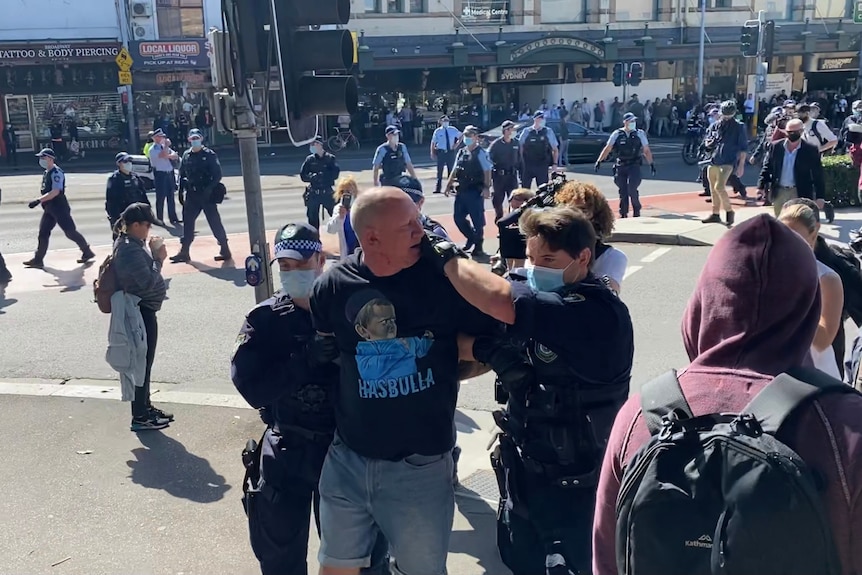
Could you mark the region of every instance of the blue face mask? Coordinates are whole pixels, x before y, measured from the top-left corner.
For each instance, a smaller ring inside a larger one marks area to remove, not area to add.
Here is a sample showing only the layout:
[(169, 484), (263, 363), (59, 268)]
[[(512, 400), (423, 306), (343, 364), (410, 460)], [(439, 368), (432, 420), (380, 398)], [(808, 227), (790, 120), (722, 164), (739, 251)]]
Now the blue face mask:
[(565, 285), (564, 276), (565, 272), (571, 264), (565, 268), (561, 269), (557, 269), (538, 266), (532, 266), (526, 270), (528, 285), (536, 291), (546, 292), (555, 290)]
[(194, 149), (200, 149), (203, 145), (202, 140), (195, 139), (190, 141), (191, 147)]
[(464, 140), (463, 139), (465, 145), (468, 146), (472, 145), (474, 143), (474, 139), (470, 137), (465, 137)]
[(546, 123), (547, 122), (543, 119), (540, 119), (538, 125), (538, 126), (540, 129), (545, 127)]
[(313, 285), (318, 275), (316, 269), (304, 270), (280, 271), (280, 280), (284, 291), (293, 298), (306, 299), (310, 297)]

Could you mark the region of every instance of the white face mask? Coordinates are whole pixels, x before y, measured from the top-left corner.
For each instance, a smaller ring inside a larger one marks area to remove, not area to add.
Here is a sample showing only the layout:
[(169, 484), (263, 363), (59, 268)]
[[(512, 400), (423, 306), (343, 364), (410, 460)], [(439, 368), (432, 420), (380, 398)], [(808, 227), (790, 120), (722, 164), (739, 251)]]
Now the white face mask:
[(313, 269), (303, 270), (280, 271), (279, 275), (283, 290), (293, 298), (306, 299), (310, 297), (313, 285), (318, 275), (317, 270)]
[(132, 163), (130, 162), (122, 162), (118, 165), (123, 172), (127, 173), (131, 172), (132, 167)]
[(631, 122), (627, 123), (627, 128), (631, 131), (633, 131), (637, 129), (637, 125), (636, 122)]
[(48, 160), (47, 160), (43, 158), (38, 160), (39, 165), (44, 169), (47, 169), (49, 164), (48, 165)]
[(441, 123), (442, 127), (447, 128), (449, 126), (449, 122), (445, 121)]
[(399, 136), (396, 135), (389, 138), (390, 143), (394, 145), (399, 143)]

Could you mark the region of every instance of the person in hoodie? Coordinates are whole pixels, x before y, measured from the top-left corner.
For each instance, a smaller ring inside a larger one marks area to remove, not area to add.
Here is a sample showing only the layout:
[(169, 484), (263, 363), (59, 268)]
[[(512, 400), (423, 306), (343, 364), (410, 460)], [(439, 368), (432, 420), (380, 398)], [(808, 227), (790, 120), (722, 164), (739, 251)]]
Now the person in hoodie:
[[(711, 413), (740, 412), (774, 377), (793, 368), (811, 364), (809, 352), (820, 318), (820, 298), (817, 265), (810, 247), (794, 231), (764, 213), (733, 228), (716, 243), (708, 257), (682, 320), (683, 342), (691, 362), (678, 376), (684, 395), (696, 416)], [(844, 575), (862, 572), (862, 547), (858, 543), (862, 527), (862, 396), (826, 395), (800, 412), (795, 429), (785, 440), (822, 479), (823, 493)], [(636, 394), (627, 401), (618, 414), (611, 433), (600, 476), (593, 532), (593, 575), (616, 575), (616, 504), (624, 468), (650, 436), (641, 414), (640, 399)]]

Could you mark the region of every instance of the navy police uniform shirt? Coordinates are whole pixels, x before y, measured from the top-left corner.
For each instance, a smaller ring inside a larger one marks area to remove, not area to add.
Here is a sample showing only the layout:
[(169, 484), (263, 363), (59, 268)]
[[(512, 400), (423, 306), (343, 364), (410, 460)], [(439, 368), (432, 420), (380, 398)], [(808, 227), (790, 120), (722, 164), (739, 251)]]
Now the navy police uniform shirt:
[(139, 176), (133, 173), (126, 174), (116, 169), (108, 178), (107, 182), (105, 211), (112, 222), (118, 220), (124, 209), (133, 203), (141, 203), (150, 204), (149, 200), (146, 194), (143, 183)]
[(43, 209), (69, 207), (65, 192), (65, 173), (56, 165), (49, 170), (46, 170), (43, 176), (40, 193), (43, 195), (48, 193), (55, 189), (60, 191), (59, 195), (47, 202), (42, 203)]
[(205, 147), (195, 153), (191, 148), (185, 151), (182, 157), (179, 170), (180, 186), (180, 191), (206, 199), (222, 178), (222, 169), (216, 153), (210, 149)]
[(581, 282), (548, 292), (537, 292), (523, 282), (513, 280), (512, 287), (516, 315), (514, 325), (508, 327), (510, 334), (522, 340), (531, 340), (532, 354), (541, 361), (544, 354), (552, 353), (564, 359), (585, 381), (610, 383), (625, 380), (627, 385), (632, 366), (634, 349), (632, 320), (628, 308), (604, 282), (591, 274)]
[(231, 360), (231, 378), (237, 390), (253, 408), (268, 408), (279, 425), (290, 425), (317, 432), (334, 432), (332, 394), (338, 379), (339, 370), (335, 363), (310, 369), (306, 361), (305, 345), (314, 335), (310, 313), (296, 305), (288, 295), (278, 291), (274, 296), (257, 305), (248, 314), (237, 338)]
[(350, 449), (367, 458), (396, 461), (414, 454), (431, 456), (446, 453), (454, 447), (453, 427), (458, 387), (458, 333), (489, 334), (498, 329), (498, 323), (467, 304), (431, 263), (423, 260), (392, 276), (377, 277), (363, 264), (360, 253), (351, 256), (326, 271), (315, 284), (311, 301), (314, 326), (318, 332), (335, 335), (340, 350), (341, 372), (335, 411), (339, 436)]

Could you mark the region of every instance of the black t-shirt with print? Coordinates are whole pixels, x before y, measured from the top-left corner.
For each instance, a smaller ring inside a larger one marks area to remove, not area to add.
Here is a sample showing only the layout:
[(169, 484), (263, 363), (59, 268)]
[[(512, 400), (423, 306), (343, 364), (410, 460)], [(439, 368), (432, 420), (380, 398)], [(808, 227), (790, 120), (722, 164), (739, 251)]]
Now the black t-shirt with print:
[(339, 434), (346, 445), (359, 454), (372, 459), (399, 460), (411, 454), (436, 455), (450, 451), (454, 445), (453, 421), (458, 389), (457, 333), (480, 334), (497, 330), (498, 323), (467, 304), (431, 263), (421, 261), (391, 277), (376, 277), (362, 264), (360, 251), (326, 271), (315, 284), (311, 301), (314, 326), (320, 333), (334, 333), (341, 353), (341, 377), (336, 399), (336, 423)]

